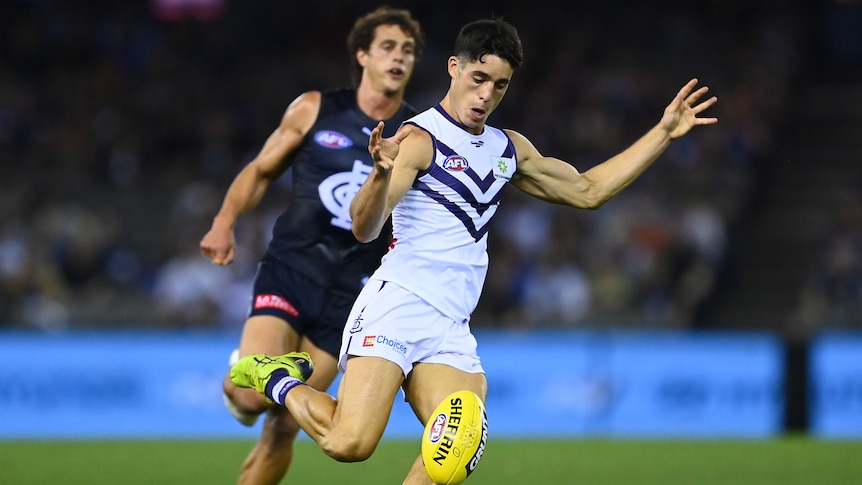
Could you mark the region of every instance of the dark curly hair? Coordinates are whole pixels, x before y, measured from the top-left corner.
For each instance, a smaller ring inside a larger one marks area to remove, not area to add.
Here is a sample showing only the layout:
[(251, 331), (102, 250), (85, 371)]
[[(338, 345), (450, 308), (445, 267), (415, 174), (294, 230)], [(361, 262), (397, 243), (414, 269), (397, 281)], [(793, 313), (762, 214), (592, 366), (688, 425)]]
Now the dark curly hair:
[(363, 69), (359, 64), (355, 55), (358, 50), (368, 51), (374, 38), (376, 28), (381, 25), (396, 25), (415, 40), (415, 54), (417, 58), (421, 55), (425, 45), (424, 35), (420, 25), (407, 9), (399, 9), (383, 6), (357, 19), (347, 38), (347, 48), (353, 65), (352, 74), (352, 79), (355, 85), (358, 85)]
[(483, 56), (490, 54), (495, 55), (507, 61), (514, 70), (521, 67), (523, 63), (523, 47), (517, 31), (514, 26), (499, 18), (478, 20), (464, 25), (461, 29), (456, 39), (453, 54), (459, 58), (469, 62), (476, 61), (481, 61)]

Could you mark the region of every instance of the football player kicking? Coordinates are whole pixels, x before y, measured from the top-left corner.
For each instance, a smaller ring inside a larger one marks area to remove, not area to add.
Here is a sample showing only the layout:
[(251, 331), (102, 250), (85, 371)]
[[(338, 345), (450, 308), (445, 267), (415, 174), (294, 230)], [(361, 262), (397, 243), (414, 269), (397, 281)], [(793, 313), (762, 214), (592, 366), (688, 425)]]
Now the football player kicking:
[[(440, 103), (406, 122), (394, 137), (383, 138), (383, 122), (375, 128), (368, 146), (376, 165), (351, 203), (352, 231), (361, 242), (377, 238), (391, 213), (395, 242), (353, 305), (343, 336), (338, 368), (344, 372), (337, 399), (303, 384), (302, 356), (289, 354), (265, 361), (261, 356), (247, 356), (232, 368), (231, 377), (236, 385), (253, 387), (289, 410), (303, 428), (329, 456), (345, 462), (368, 459), (381, 438), (400, 387), (423, 425), (437, 406), (451, 392), (468, 389), (485, 400), (487, 384), (468, 322), (478, 300), (487, 271), (487, 231), (498, 205), (501, 190), (509, 184), (544, 201), (586, 209), (597, 209), (635, 180), (674, 141), (696, 126), (717, 123), (717, 119), (697, 116), (716, 102), (715, 96), (701, 101), (708, 90), (693, 79), (680, 88), (657, 124), (625, 150), (583, 173), (561, 160), (543, 155), (520, 133), (486, 125), (489, 116), (500, 103), (523, 59), (521, 42), (514, 26), (498, 18), (469, 23), (460, 30), (452, 56), (448, 58), (449, 89)], [(416, 484), (431, 483), (420, 456), (403, 483)]]

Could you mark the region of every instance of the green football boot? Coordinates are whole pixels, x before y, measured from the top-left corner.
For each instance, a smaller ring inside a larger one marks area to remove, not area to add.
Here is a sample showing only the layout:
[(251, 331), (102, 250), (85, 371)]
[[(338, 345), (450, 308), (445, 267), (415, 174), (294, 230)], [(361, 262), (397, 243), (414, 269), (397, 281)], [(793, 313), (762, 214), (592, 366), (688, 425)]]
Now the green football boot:
[(304, 382), (313, 374), (313, 364), (307, 352), (292, 352), (281, 356), (270, 356), (262, 354), (251, 354), (240, 359), (230, 368), (230, 379), (237, 386), (247, 388), (253, 388), (261, 393), (265, 393), (266, 385), (273, 372), (283, 368), (289, 375)]

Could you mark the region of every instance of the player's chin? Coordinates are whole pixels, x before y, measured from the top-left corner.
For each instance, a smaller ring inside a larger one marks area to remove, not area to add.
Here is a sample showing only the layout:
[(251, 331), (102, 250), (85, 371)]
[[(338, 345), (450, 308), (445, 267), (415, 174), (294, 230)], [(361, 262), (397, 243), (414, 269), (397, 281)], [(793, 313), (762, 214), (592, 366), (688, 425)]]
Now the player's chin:
[(393, 95), (400, 94), (404, 92), (407, 86), (410, 77), (404, 76), (391, 76), (384, 85), (384, 92), (388, 95)]

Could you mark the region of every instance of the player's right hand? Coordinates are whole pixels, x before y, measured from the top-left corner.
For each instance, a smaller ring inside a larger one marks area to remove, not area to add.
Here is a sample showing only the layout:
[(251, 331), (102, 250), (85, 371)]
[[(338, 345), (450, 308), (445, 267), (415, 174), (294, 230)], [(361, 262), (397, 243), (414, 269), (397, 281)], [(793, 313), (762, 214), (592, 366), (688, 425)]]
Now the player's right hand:
[(202, 254), (216, 264), (224, 266), (231, 264), (233, 262), (235, 254), (235, 237), (232, 230), (227, 231), (219, 230), (214, 227), (203, 237), (200, 243), (200, 249)]
[(383, 138), (384, 121), (380, 121), (377, 126), (373, 129), (369, 141), (369, 151), (375, 164), (375, 168), (379, 171), (386, 173), (390, 172), (394, 165), (394, 161), (398, 154), (400, 149), (400, 144), (409, 133), (408, 127), (401, 127), (396, 134), (389, 138)]

